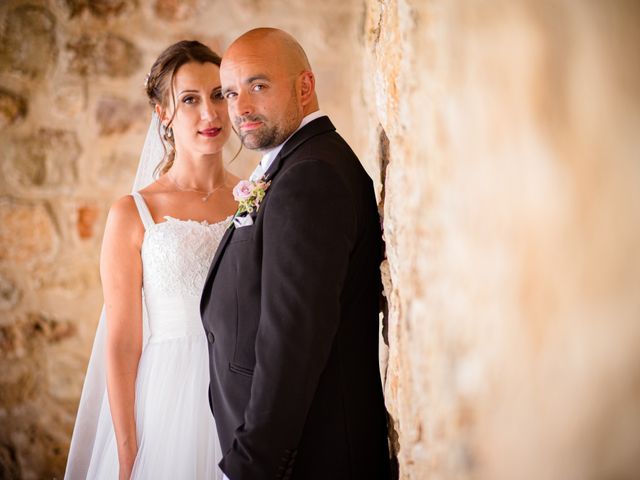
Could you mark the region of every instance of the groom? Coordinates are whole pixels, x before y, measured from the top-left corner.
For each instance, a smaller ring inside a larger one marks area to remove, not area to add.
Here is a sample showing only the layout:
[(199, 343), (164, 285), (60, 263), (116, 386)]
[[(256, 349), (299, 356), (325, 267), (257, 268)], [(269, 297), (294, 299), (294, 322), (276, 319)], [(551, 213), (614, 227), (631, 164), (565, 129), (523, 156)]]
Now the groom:
[(293, 37), (281, 30), (262, 28), (246, 32), (231, 45), (222, 59), (221, 83), (231, 117), (246, 148), (262, 151), (263, 157), (252, 177), (253, 183), (235, 191), (257, 208), (239, 215), (224, 236), (210, 268), (201, 302), (202, 319), (209, 343), (210, 403), (217, 424), (223, 455), (220, 467), (230, 480), (285, 479), (324, 480), (389, 478), (386, 414), (379, 373), (378, 353), (381, 235), (372, 182), (348, 145), (336, 132), (329, 118), (320, 112), (315, 91), (315, 79), (303, 50)]

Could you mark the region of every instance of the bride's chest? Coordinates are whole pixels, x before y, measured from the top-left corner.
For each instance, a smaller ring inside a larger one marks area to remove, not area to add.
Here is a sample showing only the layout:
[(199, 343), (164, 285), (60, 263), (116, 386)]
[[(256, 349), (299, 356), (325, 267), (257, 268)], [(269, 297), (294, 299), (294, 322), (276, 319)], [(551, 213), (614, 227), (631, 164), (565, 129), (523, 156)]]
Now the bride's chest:
[(227, 222), (221, 222), (217, 224), (200, 223), (193, 221), (185, 221), (169, 218), (164, 222), (154, 225), (146, 231), (141, 250), (144, 287), (148, 295), (150, 291), (168, 294), (182, 294), (199, 295), (203, 286), (209, 266), (226, 228)]

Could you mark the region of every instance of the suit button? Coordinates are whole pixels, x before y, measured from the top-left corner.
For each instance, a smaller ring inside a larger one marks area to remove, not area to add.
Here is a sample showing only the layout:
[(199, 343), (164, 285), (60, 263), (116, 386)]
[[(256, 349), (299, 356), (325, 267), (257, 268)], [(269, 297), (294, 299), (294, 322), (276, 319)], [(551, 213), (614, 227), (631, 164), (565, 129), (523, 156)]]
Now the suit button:
[(208, 342), (213, 344), (215, 339), (213, 334), (211, 332), (207, 332), (207, 336)]

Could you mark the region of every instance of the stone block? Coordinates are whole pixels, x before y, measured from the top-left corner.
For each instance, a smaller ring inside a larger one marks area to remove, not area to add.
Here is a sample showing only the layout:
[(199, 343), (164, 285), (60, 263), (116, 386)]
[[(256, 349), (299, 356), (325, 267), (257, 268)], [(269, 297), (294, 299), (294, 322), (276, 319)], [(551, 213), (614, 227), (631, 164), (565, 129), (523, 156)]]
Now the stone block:
[(92, 238), (94, 235), (95, 224), (99, 217), (100, 211), (98, 207), (94, 205), (83, 205), (77, 208), (77, 220), (76, 224), (78, 236), (84, 240)]
[(51, 290), (55, 290), (54, 294), (58, 297), (73, 298), (86, 295), (88, 288), (92, 290), (99, 287), (100, 284), (98, 262), (99, 253), (97, 252), (92, 262), (85, 262), (75, 261), (71, 258), (63, 259), (56, 265), (52, 265), (40, 266), (34, 269), (33, 276), (33, 284), (35, 288), (42, 291)]
[[(43, 353), (43, 349), (50, 345), (59, 343), (77, 334), (77, 328), (73, 322), (56, 318), (50, 315), (32, 312), (7, 325), (0, 326), (0, 348), (4, 359), (10, 360), (16, 358), (31, 357), (35, 354)], [(7, 376), (4, 381), (10, 381), (11, 375)], [(8, 365), (4, 368), (13, 368)]]
[[(118, 152), (113, 153), (102, 157), (98, 164), (97, 173), (97, 181), (104, 185), (112, 185), (110, 186), (121, 185), (130, 188), (136, 175), (136, 170), (139, 160), (139, 156)], [(139, 139), (139, 145), (143, 145), (144, 139)]]
[(85, 10), (90, 12), (93, 15), (99, 18), (119, 15), (124, 12), (129, 8), (136, 7), (138, 3), (137, 0), (125, 1), (127, 0), (66, 0), (65, 2), (70, 12), (70, 16), (74, 17), (82, 14)]
[(68, 118), (72, 118), (76, 116), (87, 108), (88, 100), (88, 90), (84, 81), (76, 79), (70, 79), (68, 75), (61, 79), (54, 85), (54, 90), (52, 100), (56, 115), (62, 115)]
[(85, 34), (67, 43), (67, 48), (71, 54), (70, 67), (71, 72), (83, 75), (104, 75), (110, 77), (127, 77), (141, 67), (142, 57), (140, 50), (130, 41), (120, 36), (110, 32), (93, 34)]
[(27, 104), (25, 99), (19, 95), (4, 89), (0, 87), (0, 130), (12, 124), (25, 117), (27, 113)]
[[(55, 424), (51, 419), (42, 419), (40, 408), (32, 406), (29, 416), (25, 415), (23, 422), (19, 425), (20, 435), (14, 435), (17, 453), (22, 470), (23, 478), (39, 479), (44, 478), (62, 478), (65, 467), (68, 446), (59, 438), (60, 426)], [(52, 402), (47, 397), (45, 402)], [(55, 404), (49, 408), (55, 408)]]
[[(2, 373), (0, 373), (0, 404), (5, 408), (10, 408), (22, 405), (30, 401), (36, 397), (39, 387), (37, 365), (33, 362), (25, 358), (23, 350), (16, 350), (14, 354), (4, 354), (5, 358), (9, 358), (13, 361), (19, 361), (21, 364), (13, 366), (4, 361), (0, 362), (2, 366)], [(4, 336), (4, 327), (0, 329), (0, 339)], [(4, 345), (8, 344), (4, 340), (0, 340), (0, 343)]]
[[(32, 312), (22, 316), (12, 323), (0, 326), (0, 412), (3, 417), (3, 433), (11, 434), (5, 450), (0, 443), (0, 469), (11, 470), (16, 462), (20, 467), (20, 475), (0, 478), (59, 478), (64, 469), (70, 431), (68, 410), (76, 407), (75, 402), (68, 402), (73, 395), (69, 387), (57, 381), (51, 382), (51, 377), (61, 369), (60, 376), (64, 378), (72, 375), (73, 364), (63, 354), (65, 347), (64, 341), (77, 334), (76, 326), (70, 321), (46, 314)], [(79, 386), (76, 381), (73, 385), (77, 395)], [(68, 361), (60, 363), (59, 357), (65, 357)], [(75, 375), (82, 377), (82, 371), (77, 371), (77, 365)], [(47, 357), (55, 354), (54, 358)]]
[(76, 326), (70, 321), (61, 319), (39, 313), (29, 313), (21, 326), (24, 337), (28, 339), (30, 348), (44, 344), (48, 345), (58, 343), (76, 334)]
[(120, 36), (113, 34), (108, 34), (101, 38), (96, 47), (95, 54), (95, 65), (96, 73), (115, 77), (124, 76), (128, 76), (135, 72), (141, 65), (142, 58), (139, 49), (130, 41)]
[(2, 35), (0, 39), (0, 69), (19, 73), (31, 77), (42, 77), (56, 61), (58, 53), (55, 30), (56, 26), (56, 18), (47, 8), (31, 5), (23, 5), (10, 10), (6, 16)]
[[(48, 394), (61, 403), (62, 411), (57, 413), (68, 420), (75, 411), (79, 394), (82, 390), (88, 359), (83, 355), (79, 355), (75, 348), (69, 344), (62, 347), (56, 347), (49, 350), (48, 360), (46, 365), (48, 384)], [(67, 408), (67, 403), (71, 408)], [(64, 423), (64, 419), (60, 423)]]
[(58, 249), (58, 234), (51, 216), (44, 204), (38, 203), (30, 203), (3, 198), (0, 202), (0, 245), (0, 262), (18, 263), (25, 262), (29, 263), (36, 260), (42, 260), (50, 257)]
[(3, 167), (7, 180), (19, 187), (56, 187), (74, 184), (77, 180), (77, 162), (81, 152), (80, 146), (75, 132), (55, 129), (43, 128), (32, 134), (17, 139), (8, 146)]
[(189, 19), (196, 13), (197, 9), (198, 0), (156, 0), (154, 7), (155, 14), (161, 19), (171, 21), (181, 21)]
[(125, 99), (114, 97), (103, 97), (98, 102), (96, 110), (96, 120), (99, 127), (99, 131), (101, 135), (108, 135), (125, 133), (135, 124), (141, 125), (150, 115), (148, 105), (143, 103), (132, 104)]

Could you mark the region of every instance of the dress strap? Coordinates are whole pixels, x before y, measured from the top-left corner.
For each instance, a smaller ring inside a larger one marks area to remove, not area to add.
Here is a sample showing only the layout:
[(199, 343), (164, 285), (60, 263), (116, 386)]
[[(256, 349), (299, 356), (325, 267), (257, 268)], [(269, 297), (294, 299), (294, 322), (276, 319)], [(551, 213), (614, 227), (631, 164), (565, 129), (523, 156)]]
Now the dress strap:
[(142, 196), (139, 192), (133, 192), (132, 194), (141, 219), (146, 231), (150, 227), (155, 224), (154, 220)]

